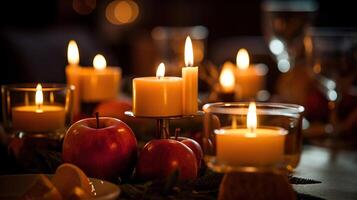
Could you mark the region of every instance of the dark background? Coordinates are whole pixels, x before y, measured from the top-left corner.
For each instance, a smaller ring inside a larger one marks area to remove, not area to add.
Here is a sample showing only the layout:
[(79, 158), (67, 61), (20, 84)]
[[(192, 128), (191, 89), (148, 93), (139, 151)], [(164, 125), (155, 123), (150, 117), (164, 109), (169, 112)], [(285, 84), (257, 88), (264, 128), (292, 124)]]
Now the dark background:
[[(150, 37), (151, 30), (157, 26), (181, 26), (202, 25), (208, 27), (209, 35), (207, 44), (206, 59), (211, 58), (218, 42), (225, 38), (231, 38), (243, 36), (261, 36), (261, 1), (256, 0), (242, 1), (174, 0), (135, 0), (139, 7), (140, 11), (138, 18), (131, 24), (118, 26), (109, 24), (104, 15), (104, 9), (110, 1), (104, 0), (83, 0), (17, 1), (7, 0), (2, 2), (0, 9), (0, 58), (1, 62), (0, 79), (0, 84), (24, 82), (65, 82), (64, 68), (67, 63), (66, 54), (67, 46), (69, 39), (75, 39), (80, 47), (81, 65), (90, 65), (95, 54), (102, 53), (106, 55), (108, 64), (121, 66), (125, 75), (131, 75), (135, 73), (133, 69), (135, 61), (140, 53), (136, 44)], [(315, 19), (315, 26), (344, 27), (357, 27), (355, 6), (347, 1), (324, 1), (320, 0), (318, 12)], [(74, 3), (82, 6), (82, 11), (75, 10)], [(151, 61), (148, 66), (152, 65), (155, 61)], [(94, 1), (95, 7), (90, 8)], [(84, 11), (89, 14), (79, 14)]]

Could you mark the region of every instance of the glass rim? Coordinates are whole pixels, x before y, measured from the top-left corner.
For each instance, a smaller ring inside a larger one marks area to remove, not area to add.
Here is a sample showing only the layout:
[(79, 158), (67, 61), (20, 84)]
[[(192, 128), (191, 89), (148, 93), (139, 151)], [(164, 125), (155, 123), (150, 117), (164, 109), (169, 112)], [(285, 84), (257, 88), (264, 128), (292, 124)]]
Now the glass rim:
[[(36, 92), (36, 87), (38, 83), (20, 83), (18, 84), (6, 84), (1, 86), (2, 90), (7, 89), (5, 90), (15, 91), (19, 91)], [(70, 85), (58, 83), (40, 83), (42, 86), (42, 91), (45, 92), (52, 91), (56, 91), (67, 90), (67, 89), (72, 91), (75, 90), (75, 86), (74, 85)]]
[[(255, 102), (257, 115), (280, 115), (287, 116), (296, 117), (300, 115), (304, 112), (305, 108), (303, 106), (296, 104), (283, 103), (263, 102)], [(247, 115), (248, 109), (250, 102), (216, 102), (214, 103), (209, 103), (205, 104), (202, 108), (204, 112), (208, 113), (221, 114), (246, 115)]]
[(316, 12), (319, 8), (319, 4), (311, 0), (312, 1), (303, 1), (293, 0), (291, 1), (263, 1), (263, 3), (261, 5), (261, 9), (264, 11), (277, 12), (282, 11), (289, 12)]

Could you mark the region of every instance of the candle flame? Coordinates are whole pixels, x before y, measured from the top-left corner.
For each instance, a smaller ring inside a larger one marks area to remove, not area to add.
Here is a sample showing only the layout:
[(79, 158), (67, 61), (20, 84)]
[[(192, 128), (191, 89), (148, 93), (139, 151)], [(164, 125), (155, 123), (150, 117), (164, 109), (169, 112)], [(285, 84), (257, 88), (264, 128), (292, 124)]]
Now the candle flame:
[(194, 61), (193, 50), (191, 38), (188, 35), (185, 42), (185, 54), (184, 58), (185, 62), (185, 65), (189, 67), (190, 65), (192, 68)]
[(159, 79), (165, 76), (165, 67), (164, 63), (160, 63), (157, 69), (156, 73), (156, 77)]
[(223, 66), (219, 79), (220, 84), (222, 87), (223, 91), (228, 93), (229, 92), (233, 92), (234, 90), (235, 82), (235, 78), (232, 65), (231, 63), (225, 63)]
[(41, 107), (43, 103), (43, 97), (42, 86), (41, 84), (37, 84), (35, 96), (35, 103), (37, 107), (37, 111), (38, 109), (40, 112), (41, 108)]
[(104, 56), (100, 54), (98, 54), (94, 57), (93, 61), (93, 65), (96, 70), (101, 70), (105, 69), (107, 65), (106, 60)]
[(239, 50), (236, 57), (236, 64), (240, 70), (241, 69), (244, 70), (248, 68), (250, 63), (248, 51), (246, 49), (242, 48), (243, 49), (239, 49)]
[(74, 65), (78, 65), (79, 63), (80, 58), (79, 57), (79, 52), (77, 44), (74, 40), (70, 40), (68, 45), (67, 54), (67, 59), (69, 64)]
[(254, 133), (256, 128), (257, 128), (257, 119), (256, 108), (256, 104), (253, 102), (252, 101), (249, 105), (249, 106), (247, 114), (247, 127), (250, 131), (250, 133)]

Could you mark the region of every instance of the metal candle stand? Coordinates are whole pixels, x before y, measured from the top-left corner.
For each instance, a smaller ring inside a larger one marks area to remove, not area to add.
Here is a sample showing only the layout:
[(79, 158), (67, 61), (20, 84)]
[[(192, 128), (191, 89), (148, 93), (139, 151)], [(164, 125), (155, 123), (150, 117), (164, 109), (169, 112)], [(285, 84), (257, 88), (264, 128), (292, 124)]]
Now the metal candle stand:
[(125, 115), (136, 118), (141, 118), (152, 119), (156, 120), (157, 124), (156, 138), (164, 139), (168, 139), (170, 136), (170, 129), (169, 131), (170, 120), (177, 120), (187, 118), (192, 118), (196, 116), (203, 116), (205, 112), (201, 111), (197, 111), (197, 113), (192, 115), (188, 115), (170, 116), (160, 116), (156, 117), (146, 116), (137, 116), (131, 111), (125, 111)]

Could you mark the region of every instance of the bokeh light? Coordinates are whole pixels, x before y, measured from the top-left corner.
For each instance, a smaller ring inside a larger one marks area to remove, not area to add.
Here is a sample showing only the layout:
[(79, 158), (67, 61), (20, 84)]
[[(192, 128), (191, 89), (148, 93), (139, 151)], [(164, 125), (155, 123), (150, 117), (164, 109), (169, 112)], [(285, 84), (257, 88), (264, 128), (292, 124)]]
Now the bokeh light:
[(139, 14), (139, 9), (138, 4), (131, 0), (116, 0), (111, 2), (107, 5), (106, 10), (106, 12), (105, 10), (107, 20), (111, 23), (117, 25), (119, 25), (131, 23), (135, 21)]

